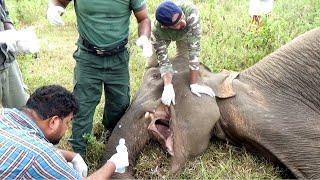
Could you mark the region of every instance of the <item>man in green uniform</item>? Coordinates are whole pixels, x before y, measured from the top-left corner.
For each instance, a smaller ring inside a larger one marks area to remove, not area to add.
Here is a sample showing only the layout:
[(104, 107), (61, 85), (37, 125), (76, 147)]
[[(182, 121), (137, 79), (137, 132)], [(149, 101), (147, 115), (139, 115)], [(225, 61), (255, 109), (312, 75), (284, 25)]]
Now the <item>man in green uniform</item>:
[(39, 46), (36, 35), (32, 29), (19, 30), (15, 30), (12, 21), (10, 20), (9, 13), (6, 7), (4, 0), (0, 0), (0, 106), (7, 107), (20, 107), (25, 105), (27, 100), (29, 96), (26, 90), (26, 86), (23, 81), (19, 67), (17, 62), (15, 59), (15, 53), (35, 53), (39, 51)]
[[(175, 94), (172, 83), (172, 79), (174, 71), (168, 57), (167, 50), (168, 45), (173, 41), (176, 41), (178, 56), (187, 55), (183, 57), (189, 60), (190, 78), (189, 80), (190, 84), (191, 92), (200, 97), (201, 97), (201, 94), (206, 94), (212, 97), (215, 95), (211, 88), (207, 86), (198, 84), (198, 80), (200, 77), (199, 69), (200, 69), (199, 57), (200, 51), (200, 43), (201, 31), (199, 14), (197, 9), (191, 1), (186, 0), (182, 1), (179, 1), (175, 3), (170, 1), (165, 1), (159, 5), (156, 11), (156, 20), (152, 35), (152, 44), (153, 42), (156, 57), (151, 57), (148, 65), (153, 65), (156, 58), (158, 65), (159, 63), (161, 76), (164, 82), (164, 88), (161, 99), (162, 103), (168, 106), (175, 103)], [(186, 49), (187, 53), (184, 52)]]
[[(120, 0), (116, 1), (110, 0), (97, 0), (93, 1), (87, 0), (75, 0), (74, 4), (77, 21), (79, 36), (77, 43), (78, 48), (73, 56), (76, 61), (76, 66), (74, 72), (74, 81), (75, 79), (74, 93), (78, 100), (80, 105), (79, 113), (76, 115), (72, 125), (72, 136), (70, 141), (75, 152), (81, 153), (82, 157), (85, 153), (86, 143), (82, 136), (90, 132), (91, 134), (93, 117), (97, 104), (99, 103), (102, 92), (102, 85), (104, 88), (105, 98), (105, 105), (103, 118), (102, 122), (106, 130), (112, 130), (129, 105), (130, 100), (129, 85), (129, 71), (128, 67), (129, 61), (129, 54), (126, 47), (129, 31), (129, 26), (131, 13), (133, 12), (138, 22), (138, 27), (139, 37), (137, 41), (137, 45), (142, 47), (144, 55), (147, 57), (151, 55), (152, 51), (152, 47), (149, 41), (151, 28), (151, 24), (147, 14), (146, 4), (146, 0)], [(64, 25), (61, 16), (70, 0), (50, 0), (47, 12), (47, 17), (50, 23), (54, 25)]]

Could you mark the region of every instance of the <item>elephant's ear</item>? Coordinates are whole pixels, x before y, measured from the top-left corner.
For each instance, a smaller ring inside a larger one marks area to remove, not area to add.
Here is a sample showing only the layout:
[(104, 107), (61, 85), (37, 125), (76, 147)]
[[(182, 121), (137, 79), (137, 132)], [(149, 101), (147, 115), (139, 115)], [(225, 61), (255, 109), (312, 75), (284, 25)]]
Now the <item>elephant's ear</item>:
[(209, 73), (204, 73), (202, 76), (205, 83), (211, 87), (215, 93), (216, 97), (223, 98), (229, 98), (235, 96), (236, 94), (235, 90), (233, 88), (232, 83), (235, 78), (239, 75), (239, 72), (236, 72), (224, 70), (219, 73), (215, 74)]
[(236, 72), (224, 70), (217, 75), (222, 74), (219, 76), (222, 76), (220, 83), (217, 85), (216, 90), (215, 92), (217, 97), (222, 98), (228, 98), (232, 97), (236, 95), (236, 93), (233, 88), (232, 83), (235, 78), (239, 75), (239, 72)]

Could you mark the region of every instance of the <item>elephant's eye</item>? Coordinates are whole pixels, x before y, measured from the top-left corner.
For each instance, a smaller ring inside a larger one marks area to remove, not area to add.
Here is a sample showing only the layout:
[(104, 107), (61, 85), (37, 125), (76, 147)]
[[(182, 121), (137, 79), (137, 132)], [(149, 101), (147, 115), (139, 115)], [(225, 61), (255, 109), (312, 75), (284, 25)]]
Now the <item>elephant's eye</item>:
[(161, 78), (161, 77), (160, 73), (155, 73), (153, 74), (152, 75), (152, 79), (156, 80)]

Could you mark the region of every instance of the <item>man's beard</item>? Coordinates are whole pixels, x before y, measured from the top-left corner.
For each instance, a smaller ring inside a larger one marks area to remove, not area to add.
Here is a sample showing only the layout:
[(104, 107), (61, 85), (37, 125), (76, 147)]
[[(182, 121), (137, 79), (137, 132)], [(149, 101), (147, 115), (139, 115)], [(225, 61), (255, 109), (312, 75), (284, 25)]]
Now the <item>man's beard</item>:
[(54, 145), (60, 144), (59, 143), (61, 139), (53, 139), (55, 140), (50, 140), (50, 144), (51, 143)]
[(62, 139), (62, 135), (61, 137), (58, 132), (57, 132), (55, 136), (53, 138), (49, 139), (48, 139), (50, 143), (54, 144), (52, 145), (57, 145), (60, 141)]

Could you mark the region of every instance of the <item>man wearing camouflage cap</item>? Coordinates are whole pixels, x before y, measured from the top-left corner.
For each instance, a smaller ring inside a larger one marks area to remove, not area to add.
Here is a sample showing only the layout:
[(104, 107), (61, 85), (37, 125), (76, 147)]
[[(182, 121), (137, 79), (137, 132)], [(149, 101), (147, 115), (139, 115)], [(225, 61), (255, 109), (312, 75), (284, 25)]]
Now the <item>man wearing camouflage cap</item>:
[[(199, 14), (197, 9), (193, 3), (187, 0), (175, 2), (165, 1), (158, 6), (156, 12), (156, 21), (152, 33), (152, 40), (156, 57), (150, 59), (149, 64), (150, 65), (154, 59), (157, 59), (160, 69), (161, 76), (164, 82), (164, 88), (161, 99), (162, 103), (168, 106), (172, 104), (175, 105), (175, 94), (172, 82), (172, 79), (174, 71), (168, 57), (168, 53), (167, 48), (171, 41), (176, 41), (178, 56), (186, 55), (185, 59), (189, 59), (190, 79), (189, 79), (191, 92), (200, 97), (201, 97), (201, 94), (206, 94), (212, 97), (215, 95), (212, 89), (208, 86), (197, 84), (201, 74), (199, 73), (200, 67), (199, 57), (200, 53), (200, 45), (201, 31)], [(186, 49), (187, 53), (182, 52)]]

